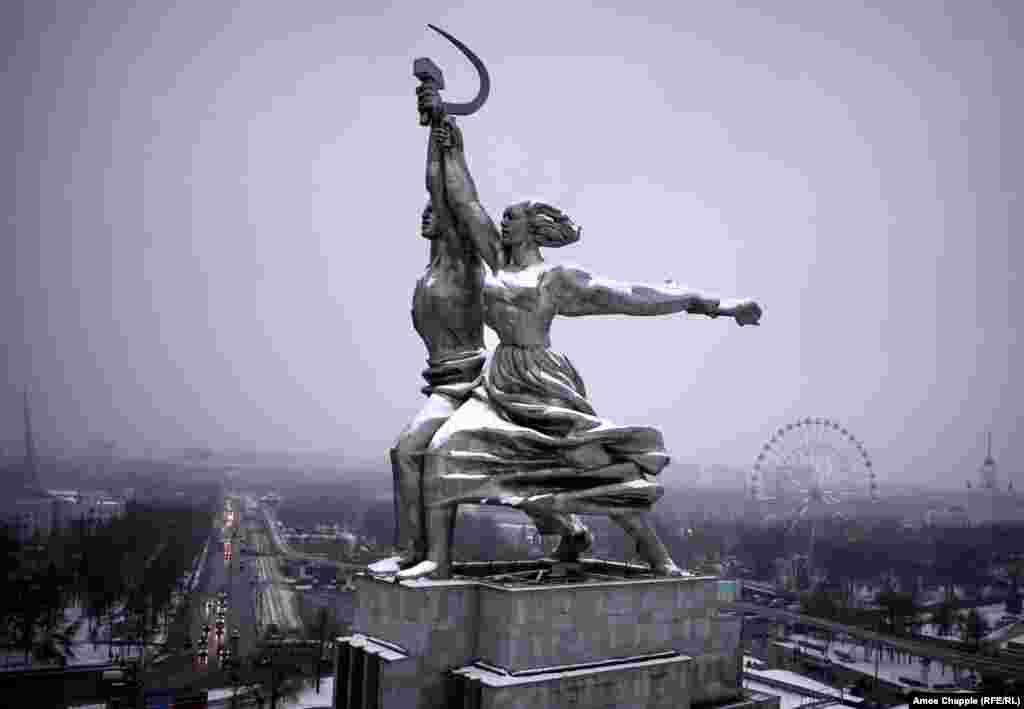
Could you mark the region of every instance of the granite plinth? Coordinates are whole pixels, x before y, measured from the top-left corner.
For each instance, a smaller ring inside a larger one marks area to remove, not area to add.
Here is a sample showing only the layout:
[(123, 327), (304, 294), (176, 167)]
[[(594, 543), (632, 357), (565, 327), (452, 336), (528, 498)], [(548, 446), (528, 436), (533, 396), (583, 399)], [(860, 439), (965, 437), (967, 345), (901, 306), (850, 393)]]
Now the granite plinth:
[[(591, 559), (582, 565), (594, 573), (550, 583), (529, 583), (533, 570), (524, 566), (507, 573), (475, 578), (469, 575), (442, 581), (423, 580), (396, 582), (365, 576), (356, 577), (356, 609), (352, 627), (356, 635), (338, 642), (348, 659), (339, 662), (339, 684), (344, 695), (352, 697), (349, 687), (359, 683), (358, 703), (338, 701), (335, 707), (447, 707), (461, 691), (458, 706), (516, 707), (521, 706), (613, 706), (589, 701), (606, 700), (608, 692), (597, 689), (615, 675), (639, 693), (634, 701), (649, 700), (644, 706), (657, 707), (661, 692), (678, 707), (732, 700), (739, 696), (738, 656), (740, 627), (738, 618), (718, 615), (719, 605), (733, 601), (737, 590), (713, 577), (657, 578), (617, 578)], [(465, 697), (478, 697), (483, 704), (470, 704)], [(540, 705), (521, 698), (534, 697)]]

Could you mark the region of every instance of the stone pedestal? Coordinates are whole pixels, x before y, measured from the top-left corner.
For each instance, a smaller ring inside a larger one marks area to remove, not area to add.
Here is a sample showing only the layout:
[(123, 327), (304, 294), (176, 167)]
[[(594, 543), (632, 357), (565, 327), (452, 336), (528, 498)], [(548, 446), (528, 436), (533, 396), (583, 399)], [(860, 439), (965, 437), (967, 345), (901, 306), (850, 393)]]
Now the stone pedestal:
[(335, 708), (432, 709), (445, 706), (493, 708), (532, 707), (681, 707), (742, 702), (739, 680), (739, 619), (719, 616), (718, 608), (737, 597), (735, 584), (712, 577), (656, 578), (620, 564), (585, 560), (582, 578), (550, 578), (547, 562), (459, 565), (454, 580), (393, 582), (366, 576), (356, 577), (357, 595), (352, 635), (338, 640)]

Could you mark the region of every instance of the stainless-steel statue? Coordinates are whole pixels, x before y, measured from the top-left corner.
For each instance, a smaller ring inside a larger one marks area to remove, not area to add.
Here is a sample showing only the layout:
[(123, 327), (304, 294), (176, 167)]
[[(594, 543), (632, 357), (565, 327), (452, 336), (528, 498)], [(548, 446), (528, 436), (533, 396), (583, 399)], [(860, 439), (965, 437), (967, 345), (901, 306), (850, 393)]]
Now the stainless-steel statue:
[[(731, 316), (741, 325), (757, 325), (763, 311), (753, 300), (723, 302), (672, 283), (646, 284), (613, 281), (580, 267), (548, 264), (540, 251), (577, 242), (583, 232), (559, 209), (542, 203), (521, 202), (505, 209), (499, 230), (481, 204), (465, 160), (462, 134), (448, 115), (467, 115), (481, 106), (489, 90), (489, 77), (481, 61), (456, 39), (436, 28), (468, 56), (482, 77), (478, 98), (469, 104), (446, 104), (439, 99), (444, 80), (434, 63), (420, 58), (414, 64), (421, 124), (432, 125), (428, 148), (427, 185), (431, 198), (423, 220), (423, 234), (431, 239), (431, 263), (417, 285), (413, 303), (413, 321), (428, 349), (427, 402), (392, 450), (402, 557), (371, 570), (396, 572), (399, 578), (449, 577), (454, 524), (458, 504), (491, 504), (515, 507), (531, 516), (541, 533), (562, 535), (556, 557), (571, 562), (590, 547), (591, 535), (575, 514), (607, 514), (635, 539), (638, 552), (656, 574), (683, 575), (657, 536), (646, 515), (664, 491), (654, 477), (670, 462), (659, 431), (645, 426), (619, 425), (597, 415), (589, 401), (582, 379), (567, 357), (551, 349), (550, 332), (555, 317), (615, 314), (650, 316), (684, 312), (712, 317)], [(500, 344), (484, 362), (482, 323), (498, 333)]]
[(420, 111), (420, 123), (432, 127), (427, 150), (426, 188), (430, 196), (421, 219), (421, 235), (430, 241), (429, 263), (416, 284), (412, 302), (412, 320), (428, 351), (427, 367), (422, 374), (428, 385), (421, 390), (428, 396), (426, 403), (403, 431), (390, 453), (394, 477), (396, 544), (403, 555), (374, 565), (377, 570), (396, 570), (425, 560), (424, 503), (421, 484), (423, 455), (433, 435), (473, 390), (485, 359), (483, 336), (483, 262), (478, 254), (485, 253), (493, 260), (502, 247), (496, 235), (485, 234), (483, 240), (475, 243), (455, 228), (444, 192), (440, 137), (447, 141), (460, 136), (450, 115), (469, 115), (483, 106), (489, 92), (489, 76), (482, 62), (458, 40), (438, 29), (468, 56), (480, 74), (480, 88), (475, 99), (467, 104), (441, 103), (437, 92), (444, 87), (442, 71), (429, 59), (418, 59), (414, 64), (414, 73), (422, 82), (421, 89), (430, 88), (431, 103)]

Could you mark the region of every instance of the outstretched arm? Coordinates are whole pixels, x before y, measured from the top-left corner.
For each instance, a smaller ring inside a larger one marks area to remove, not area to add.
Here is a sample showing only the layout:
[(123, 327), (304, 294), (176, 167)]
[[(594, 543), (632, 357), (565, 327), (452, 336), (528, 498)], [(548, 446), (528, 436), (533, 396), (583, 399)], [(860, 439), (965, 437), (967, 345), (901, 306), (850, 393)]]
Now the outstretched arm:
[(504, 266), (504, 255), (501, 243), (501, 236), (493, 221), (481, 205), (475, 184), (469, 171), (465, 158), (461, 131), (454, 123), (454, 119), (447, 119), (446, 124), (448, 132), (447, 146), (441, 150), (446, 197), (457, 227), (471, 240), (477, 252), (493, 271), (497, 271)]
[(684, 312), (715, 317), (722, 315), (735, 317), (740, 325), (757, 324), (761, 314), (761, 308), (751, 301), (728, 301), (724, 303), (718, 299), (671, 282), (663, 284), (647, 284), (620, 282), (594, 275), (579, 267), (560, 266), (552, 269), (547, 275), (559, 315), (571, 316), (614, 314), (650, 316)]

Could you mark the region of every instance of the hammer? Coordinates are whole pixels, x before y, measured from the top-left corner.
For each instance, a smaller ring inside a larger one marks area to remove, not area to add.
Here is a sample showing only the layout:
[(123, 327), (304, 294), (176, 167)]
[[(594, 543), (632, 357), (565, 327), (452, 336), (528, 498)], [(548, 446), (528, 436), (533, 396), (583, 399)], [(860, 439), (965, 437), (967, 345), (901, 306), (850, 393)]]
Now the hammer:
[[(441, 69), (430, 58), (417, 58), (414, 62), (413, 70), (414, 76), (420, 80), (422, 85), (430, 85), (439, 91), (444, 89), (444, 81)], [(419, 117), (419, 125), (425, 126), (438, 122), (443, 116), (443, 105), (439, 105), (432, 111), (421, 111)]]
[[(424, 126), (439, 122), (443, 116), (468, 116), (479, 110), (487, 100), (490, 89), (490, 76), (484, 64), (466, 45), (445, 31), (433, 25), (427, 26), (447, 39), (466, 56), (478, 73), (480, 84), (476, 97), (467, 103), (452, 103), (444, 102), (433, 110), (420, 112), (420, 125)], [(442, 70), (430, 58), (418, 58), (414, 60), (413, 69), (414, 76), (424, 84), (430, 84), (439, 91), (445, 89)]]

